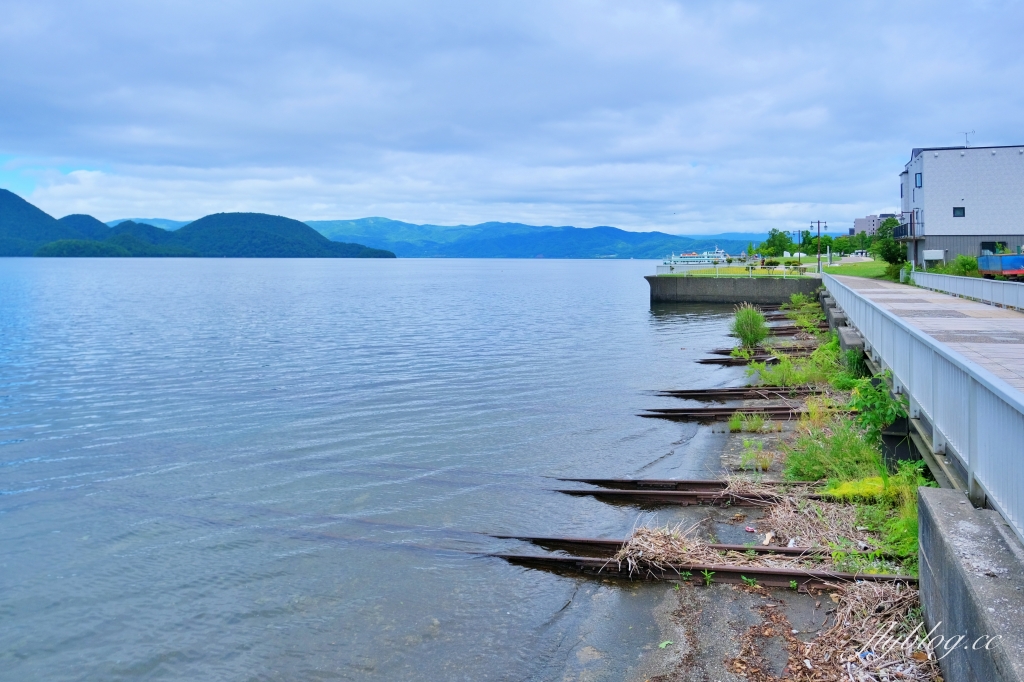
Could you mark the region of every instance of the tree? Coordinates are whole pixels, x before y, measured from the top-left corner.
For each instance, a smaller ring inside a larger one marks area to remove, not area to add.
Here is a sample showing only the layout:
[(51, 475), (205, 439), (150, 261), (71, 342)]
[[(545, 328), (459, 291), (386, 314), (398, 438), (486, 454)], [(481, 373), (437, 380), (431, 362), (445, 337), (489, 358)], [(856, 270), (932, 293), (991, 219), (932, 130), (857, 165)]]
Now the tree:
[(855, 250), (853, 243), (853, 236), (841, 236), (833, 239), (833, 251), (842, 254), (848, 254)]
[(897, 218), (888, 218), (879, 226), (870, 248), (872, 253), (891, 265), (896, 265), (906, 261), (906, 247), (893, 238), (895, 228), (899, 226)]
[(769, 231), (768, 239), (760, 245), (759, 250), (762, 256), (769, 256), (782, 257), (784, 252), (795, 250), (794, 244), (787, 233), (774, 228)]

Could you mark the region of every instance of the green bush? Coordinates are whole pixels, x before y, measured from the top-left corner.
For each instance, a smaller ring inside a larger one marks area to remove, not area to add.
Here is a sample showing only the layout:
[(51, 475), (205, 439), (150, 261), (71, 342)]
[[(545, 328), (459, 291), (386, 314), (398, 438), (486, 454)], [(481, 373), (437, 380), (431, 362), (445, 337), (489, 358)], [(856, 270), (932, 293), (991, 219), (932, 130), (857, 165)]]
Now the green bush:
[(934, 273), (970, 277), (980, 277), (981, 275), (978, 269), (978, 263), (977, 258), (971, 256), (960, 254), (952, 261), (943, 265), (929, 269), (929, 271)]
[(867, 377), (857, 380), (852, 389), (850, 408), (856, 410), (855, 419), (871, 441), (880, 444), (882, 430), (897, 419), (907, 415), (903, 399), (897, 399), (893, 397), (886, 382), (891, 378), (891, 373), (887, 370), (880, 378)]
[(899, 282), (900, 278), (900, 273), (903, 267), (902, 263), (890, 263), (886, 265), (883, 278), (896, 282)]
[(749, 304), (745, 303), (736, 308), (735, 316), (731, 328), (732, 333), (739, 337), (742, 346), (749, 349), (755, 347), (768, 337), (769, 331), (764, 315), (759, 309)]

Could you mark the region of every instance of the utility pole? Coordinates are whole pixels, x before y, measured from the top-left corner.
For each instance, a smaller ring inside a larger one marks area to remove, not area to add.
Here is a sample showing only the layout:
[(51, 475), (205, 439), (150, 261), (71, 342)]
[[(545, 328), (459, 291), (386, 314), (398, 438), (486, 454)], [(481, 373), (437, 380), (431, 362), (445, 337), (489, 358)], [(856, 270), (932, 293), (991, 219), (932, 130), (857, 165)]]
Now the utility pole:
[(827, 225), (827, 221), (822, 221), (812, 221), (810, 226), (812, 230), (817, 226), (817, 271), (819, 274), (822, 272), (820, 244), (821, 232), (822, 227), (824, 224), (826, 232), (828, 230)]

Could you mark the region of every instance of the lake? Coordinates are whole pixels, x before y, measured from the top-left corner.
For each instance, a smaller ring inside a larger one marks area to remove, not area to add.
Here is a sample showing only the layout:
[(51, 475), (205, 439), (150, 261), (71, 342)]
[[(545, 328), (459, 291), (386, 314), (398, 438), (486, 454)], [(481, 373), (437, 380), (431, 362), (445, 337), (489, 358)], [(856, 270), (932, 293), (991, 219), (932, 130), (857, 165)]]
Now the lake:
[(652, 520), (634, 508), (560, 495), (554, 477), (605, 476), (708, 477), (723, 437), (706, 427), (636, 417), (640, 409), (679, 404), (650, 394), (656, 389), (737, 384), (743, 371), (694, 364), (711, 347), (726, 345), (730, 306), (650, 306), (644, 274), (654, 273), (653, 261), (450, 260), (6, 259), (0, 265), (0, 667), (11, 680), (442, 680), (625, 679), (658, 641), (652, 611), (665, 587), (612, 585), (515, 567), (486, 553), (539, 550), (486, 534), (624, 537), (636, 522)]

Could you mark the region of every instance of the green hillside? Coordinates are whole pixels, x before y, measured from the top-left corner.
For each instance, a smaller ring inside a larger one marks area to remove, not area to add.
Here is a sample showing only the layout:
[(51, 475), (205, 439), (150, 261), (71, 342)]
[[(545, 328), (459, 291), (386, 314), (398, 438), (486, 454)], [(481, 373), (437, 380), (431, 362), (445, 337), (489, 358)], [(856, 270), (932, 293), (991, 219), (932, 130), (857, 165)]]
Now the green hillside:
[(59, 219), (57, 222), (76, 231), (86, 239), (95, 240), (100, 240), (104, 239), (109, 235), (110, 231), (107, 225), (95, 218), (91, 216), (83, 214), (72, 214)]
[(245, 257), (291, 257), (394, 258), (394, 254), (389, 251), (368, 248), (359, 244), (333, 242), (306, 224), (289, 218), (256, 213), (222, 213), (204, 217), (170, 233), (162, 243), (177, 245), (192, 249), (206, 256)]
[(49, 242), (65, 239), (81, 239), (86, 237), (73, 227), (60, 222), (15, 194), (6, 190), (0, 189), (0, 256), (30, 256), (41, 246)]

